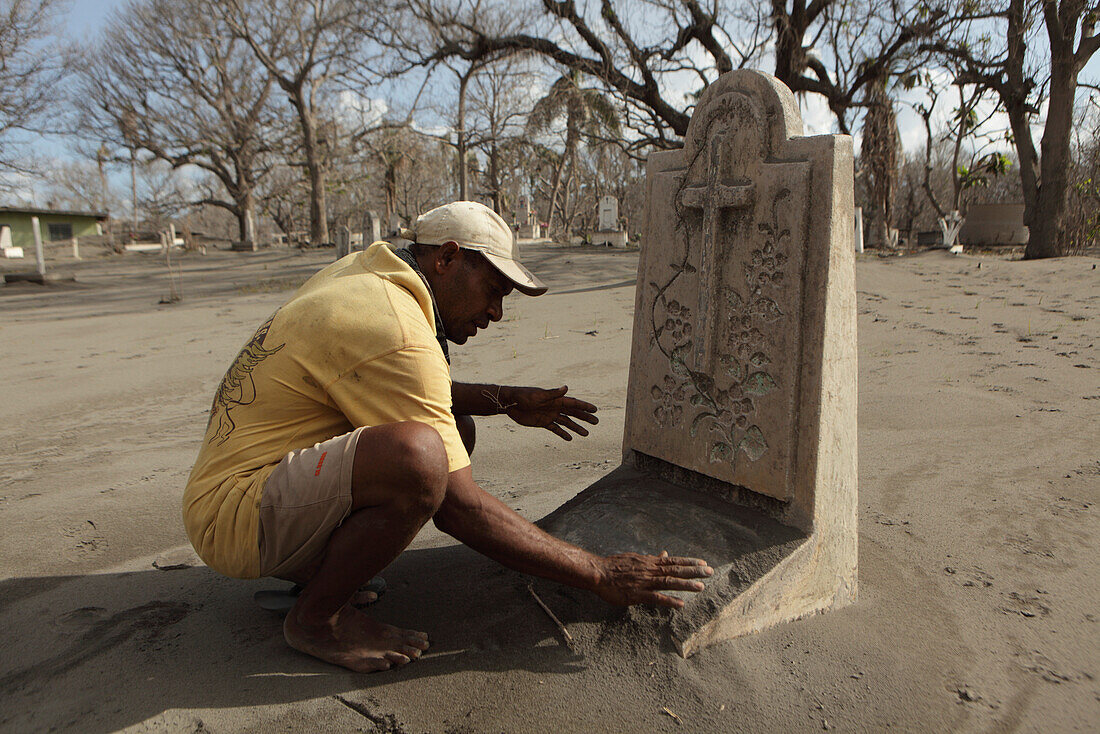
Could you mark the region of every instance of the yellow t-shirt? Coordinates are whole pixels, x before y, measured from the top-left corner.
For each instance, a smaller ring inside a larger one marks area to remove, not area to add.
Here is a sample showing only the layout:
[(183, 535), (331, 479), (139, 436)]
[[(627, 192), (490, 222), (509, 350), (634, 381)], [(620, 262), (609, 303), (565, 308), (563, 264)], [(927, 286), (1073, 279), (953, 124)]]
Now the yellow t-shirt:
[(207, 565), (227, 576), (252, 579), (259, 575), (258, 517), (263, 485), (276, 464), (290, 451), (310, 446), (359, 427), (414, 420), (433, 426), (443, 439), (451, 472), (470, 465), (451, 411), (451, 384), (448, 366), (436, 337), (431, 295), (418, 274), (380, 242), (363, 251), (343, 258), (315, 274), (262, 326), (240, 352), (216, 393), (205, 438), (185, 491), (183, 505), (184, 524), (194, 548)]

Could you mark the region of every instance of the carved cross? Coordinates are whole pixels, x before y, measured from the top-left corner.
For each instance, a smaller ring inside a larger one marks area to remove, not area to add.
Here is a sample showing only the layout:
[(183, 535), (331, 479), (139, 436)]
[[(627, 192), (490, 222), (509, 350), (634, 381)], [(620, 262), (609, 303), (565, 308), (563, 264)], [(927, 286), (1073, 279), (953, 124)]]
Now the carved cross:
[(696, 323), (702, 327), (701, 338), (695, 342), (695, 367), (700, 370), (711, 368), (714, 365), (704, 365), (703, 358), (709, 353), (716, 324), (710, 312), (710, 302), (717, 297), (718, 285), (718, 248), (719, 226), (723, 211), (733, 209), (751, 209), (755, 203), (755, 186), (752, 182), (735, 184), (723, 183), (720, 176), (723, 166), (719, 139), (711, 139), (706, 163), (707, 177), (706, 185), (686, 187), (679, 193), (679, 205), (685, 208), (702, 210), (702, 245), (698, 312), (699, 317)]

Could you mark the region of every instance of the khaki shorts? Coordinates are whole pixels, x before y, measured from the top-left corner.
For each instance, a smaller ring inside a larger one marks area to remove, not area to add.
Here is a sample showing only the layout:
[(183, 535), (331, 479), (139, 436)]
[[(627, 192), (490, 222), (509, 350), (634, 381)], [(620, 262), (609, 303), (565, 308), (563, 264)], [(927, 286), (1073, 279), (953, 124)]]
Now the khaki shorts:
[(349, 514), (352, 506), (352, 477), (355, 449), (362, 427), (307, 448), (290, 452), (277, 464), (264, 485), (260, 506), (258, 538), (260, 554), (260, 572), (262, 576), (282, 576), (320, 560), (331, 535)]

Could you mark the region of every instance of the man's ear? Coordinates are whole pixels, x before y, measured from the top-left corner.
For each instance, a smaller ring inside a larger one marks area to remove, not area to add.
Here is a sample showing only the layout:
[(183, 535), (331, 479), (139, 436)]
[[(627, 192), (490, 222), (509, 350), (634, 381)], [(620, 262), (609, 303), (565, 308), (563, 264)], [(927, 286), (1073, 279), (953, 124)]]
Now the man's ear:
[(461, 260), (462, 255), (459, 247), (457, 243), (453, 241), (449, 241), (439, 246), (435, 253), (434, 266), (438, 273), (442, 274), (449, 270)]

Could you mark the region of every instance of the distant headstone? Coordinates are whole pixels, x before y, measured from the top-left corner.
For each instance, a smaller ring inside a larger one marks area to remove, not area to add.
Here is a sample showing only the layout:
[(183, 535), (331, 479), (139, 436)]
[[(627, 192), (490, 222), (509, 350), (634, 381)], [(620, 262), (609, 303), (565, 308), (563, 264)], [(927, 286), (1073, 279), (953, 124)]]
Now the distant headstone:
[(522, 196), (520, 202), (522, 213), (522, 220), (520, 217), (520, 212), (517, 212), (517, 220), (519, 223), (516, 230), (518, 238), (532, 239), (538, 239), (542, 237), (544, 233), (536, 211), (532, 208), (529, 200)]
[(599, 199), (598, 218), (598, 231), (592, 235), (592, 243), (596, 245), (604, 244), (616, 247), (627, 247), (627, 234), (619, 229), (618, 200), (612, 196), (604, 196)]
[(604, 196), (599, 199), (598, 222), (598, 227), (600, 231), (613, 231), (619, 229), (618, 200), (613, 196)]
[(861, 207), (855, 207), (854, 214), (854, 230), (855, 252), (860, 253), (864, 252), (863, 220)]
[(351, 253), (351, 232), (349, 227), (344, 225), (337, 228), (336, 235), (336, 258), (339, 259)]
[(24, 257), (23, 247), (16, 247), (12, 246), (11, 230), (9, 225), (0, 225), (0, 256), (13, 259)]
[(600, 553), (661, 551), (704, 558), (716, 569), (704, 592), (690, 597), (668, 622), (673, 642), (684, 656), (710, 644), (854, 601), (856, 593), (857, 536), (856, 311), (853, 232), (854, 193), (851, 137), (839, 135), (804, 137), (797, 101), (787, 87), (764, 73), (741, 69), (723, 75), (706, 89), (690, 121), (683, 150), (652, 153), (647, 164), (647, 196), (638, 279), (623, 442), (624, 464), (545, 519), (542, 524), (555, 535)]
[(377, 212), (373, 210), (367, 210), (364, 215), (363, 224), (363, 236), (362, 245), (363, 249), (376, 242), (382, 239), (381, 228), (381, 219)]
[(395, 213), (390, 216), (388, 232), (391, 236), (399, 234), (401, 229), (404, 225), (401, 217)]

